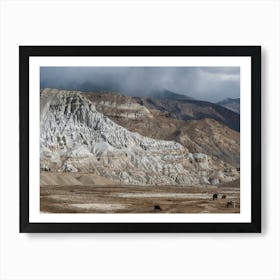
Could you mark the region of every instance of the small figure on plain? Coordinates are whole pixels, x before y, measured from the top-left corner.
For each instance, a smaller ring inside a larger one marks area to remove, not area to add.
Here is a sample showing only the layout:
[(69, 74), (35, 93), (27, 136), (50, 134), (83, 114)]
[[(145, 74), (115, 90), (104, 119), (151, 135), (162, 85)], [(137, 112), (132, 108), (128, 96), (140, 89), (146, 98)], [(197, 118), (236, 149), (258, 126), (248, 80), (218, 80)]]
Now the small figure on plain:
[(217, 200), (218, 199), (218, 195), (219, 194), (215, 193), (213, 195), (213, 200)]
[(222, 195), (222, 199), (226, 199), (226, 195), (224, 195), (226, 194)]
[(234, 201), (231, 201), (227, 202), (227, 208), (235, 208), (235, 202)]
[(162, 211), (161, 207), (159, 206), (161, 205), (154, 205), (154, 211)]

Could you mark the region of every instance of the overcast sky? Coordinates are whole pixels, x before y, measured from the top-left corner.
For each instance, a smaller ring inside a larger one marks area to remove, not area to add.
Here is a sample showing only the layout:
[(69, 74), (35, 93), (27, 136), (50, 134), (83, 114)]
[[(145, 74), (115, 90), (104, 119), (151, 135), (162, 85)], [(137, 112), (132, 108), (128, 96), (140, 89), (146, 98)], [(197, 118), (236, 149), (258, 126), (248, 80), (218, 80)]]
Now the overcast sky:
[(40, 84), (41, 88), (48, 88), (68, 89), (86, 91), (116, 91), (126, 95), (139, 96), (147, 96), (154, 91), (165, 89), (181, 94), (187, 95), (196, 99), (216, 102), (228, 98), (240, 98), (240, 67), (41, 67), (40, 72)]

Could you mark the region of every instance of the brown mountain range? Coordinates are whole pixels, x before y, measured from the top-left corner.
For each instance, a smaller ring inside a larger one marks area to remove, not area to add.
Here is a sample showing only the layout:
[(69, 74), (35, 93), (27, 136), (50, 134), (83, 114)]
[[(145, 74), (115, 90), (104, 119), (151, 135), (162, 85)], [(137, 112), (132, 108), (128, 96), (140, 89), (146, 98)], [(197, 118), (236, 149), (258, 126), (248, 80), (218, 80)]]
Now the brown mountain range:
[(115, 122), (129, 130), (151, 138), (165, 140), (173, 140), (180, 143), (193, 153), (205, 153), (218, 158), (236, 167), (239, 167), (240, 155), (240, 133), (227, 125), (233, 118), (235, 126), (239, 127), (239, 115), (217, 105), (209, 102), (172, 100), (168, 99), (156, 100), (134, 97), (124, 96), (118, 93), (83, 93), (83, 95), (92, 101), (95, 105), (96, 109), (111, 119)]

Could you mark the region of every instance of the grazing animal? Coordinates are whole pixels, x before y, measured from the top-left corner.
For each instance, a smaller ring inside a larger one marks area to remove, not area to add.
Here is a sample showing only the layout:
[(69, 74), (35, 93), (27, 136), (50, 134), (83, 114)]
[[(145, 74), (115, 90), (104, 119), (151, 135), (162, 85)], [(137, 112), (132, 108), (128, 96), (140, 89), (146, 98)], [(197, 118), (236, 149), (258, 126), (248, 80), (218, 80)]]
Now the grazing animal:
[(227, 202), (227, 208), (235, 208), (235, 202), (234, 201), (231, 201)]
[(215, 193), (213, 195), (213, 200), (217, 200), (218, 199), (218, 195), (219, 194)]
[(222, 195), (222, 199), (226, 199), (226, 195), (224, 195), (226, 194)]
[(157, 211), (162, 211), (161, 207), (159, 206), (161, 205), (154, 205), (154, 210)]

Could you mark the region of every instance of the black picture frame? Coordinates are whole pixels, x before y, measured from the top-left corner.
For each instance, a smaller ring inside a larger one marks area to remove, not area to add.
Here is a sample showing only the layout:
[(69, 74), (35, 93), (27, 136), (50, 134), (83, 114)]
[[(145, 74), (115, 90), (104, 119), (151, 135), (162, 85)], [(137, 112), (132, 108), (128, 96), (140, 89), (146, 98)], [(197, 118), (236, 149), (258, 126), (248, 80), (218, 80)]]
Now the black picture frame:
[[(23, 233), (71, 233), (165, 233), (246, 233), (261, 233), (261, 46), (19, 46), (19, 90), (20, 110), (19, 114), (20, 118), (20, 232)], [(29, 58), (33, 56), (141, 56), (233, 56), (247, 56), (251, 58), (251, 159), (251, 223), (33, 223), (29, 221), (29, 97)]]

